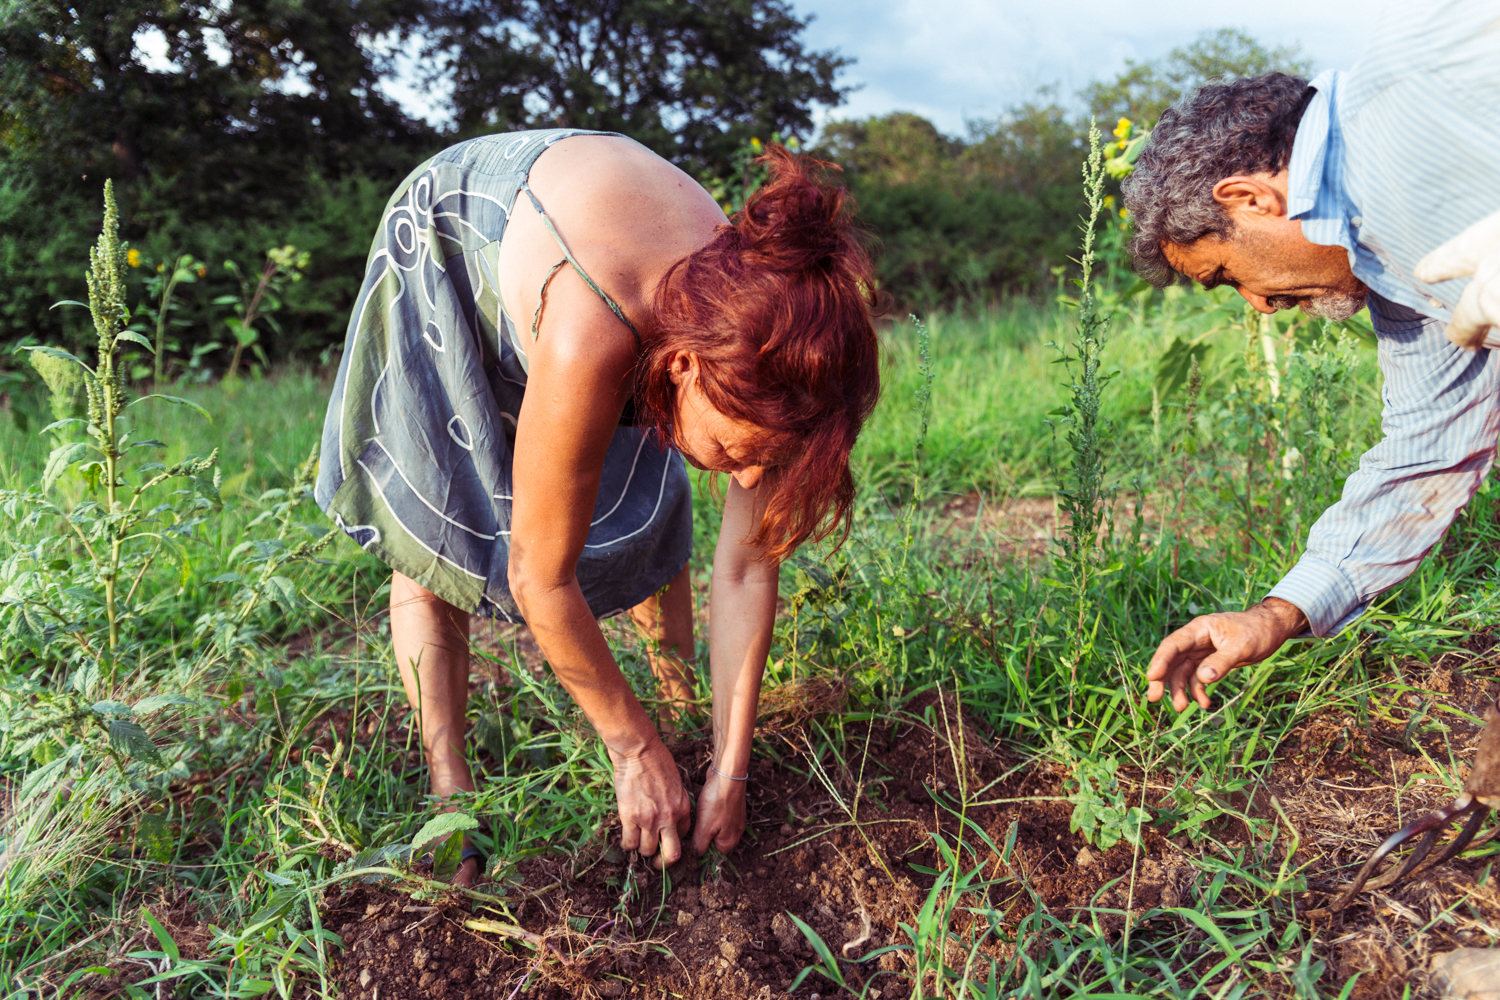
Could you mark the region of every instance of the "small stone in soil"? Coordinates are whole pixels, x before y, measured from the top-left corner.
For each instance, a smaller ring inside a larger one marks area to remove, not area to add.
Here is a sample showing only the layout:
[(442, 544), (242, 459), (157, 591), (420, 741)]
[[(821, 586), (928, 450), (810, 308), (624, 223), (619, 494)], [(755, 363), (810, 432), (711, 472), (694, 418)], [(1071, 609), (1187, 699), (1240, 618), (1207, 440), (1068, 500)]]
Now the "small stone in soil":
[(692, 923), (695, 919), (694, 915), (684, 910), (679, 910), (676, 919), (677, 926), (686, 926)]
[(768, 870), (764, 868), (757, 868), (755, 871), (756, 878), (764, 878), (768, 877)]
[(795, 832), (794, 828), (788, 823), (784, 823), (780, 828), (780, 834), (783, 836), (792, 836)]

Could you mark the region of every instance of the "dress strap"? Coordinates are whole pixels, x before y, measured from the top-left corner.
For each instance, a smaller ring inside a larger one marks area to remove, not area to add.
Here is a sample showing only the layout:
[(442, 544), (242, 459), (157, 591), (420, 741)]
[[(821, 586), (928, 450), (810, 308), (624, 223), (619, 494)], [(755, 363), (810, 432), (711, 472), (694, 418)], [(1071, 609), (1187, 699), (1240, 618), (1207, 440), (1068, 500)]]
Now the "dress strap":
[(564, 264), (570, 264), (579, 277), (596, 293), (617, 317), (631, 332), (639, 349), (642, 343), (639, 333), (621, 309), (586, 272), (568, 248), (541, 204), (524, 179), (521, 184), (521, 190), (525, 192), (564, 255), (564, 260), (560, 261), (550, 269), (542, 287), (531, 328), (534, 342), (539, 334), (539, 323), (543, 299), (550, 281)]

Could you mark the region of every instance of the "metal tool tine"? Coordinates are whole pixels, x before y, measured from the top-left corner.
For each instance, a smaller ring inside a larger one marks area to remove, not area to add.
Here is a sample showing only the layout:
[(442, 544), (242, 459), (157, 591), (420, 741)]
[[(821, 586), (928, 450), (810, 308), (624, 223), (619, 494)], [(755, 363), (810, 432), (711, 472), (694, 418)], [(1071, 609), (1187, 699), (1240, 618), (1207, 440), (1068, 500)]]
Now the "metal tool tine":
[(1460, 834), (1428, 867), (1434, 868), (1453, 858), (1466, 848), (1475, 837), (1489, 813), (1488, 809), (1482, 806), (1476, 806)]
[(1402, 877), (1431, 850), (1439, 832), (1456, 815), (1470, 808), (1475, 803), (1471, 796), (1463, 795), (1453, 803), (1425, 815), (1387, 838), (1367, 861), (1353, 881), (1338, 900), (1321, 912), (1336, 913), (1347, 907), (1354, 897), (1362, 890), (1374, 869), (1387, 855), (1418, 834), (1427, 834), (1412, 856), (1397, 872), (1383, 876), (1371, 883), (1371, 888), (1379, 888), (1392, 883)]

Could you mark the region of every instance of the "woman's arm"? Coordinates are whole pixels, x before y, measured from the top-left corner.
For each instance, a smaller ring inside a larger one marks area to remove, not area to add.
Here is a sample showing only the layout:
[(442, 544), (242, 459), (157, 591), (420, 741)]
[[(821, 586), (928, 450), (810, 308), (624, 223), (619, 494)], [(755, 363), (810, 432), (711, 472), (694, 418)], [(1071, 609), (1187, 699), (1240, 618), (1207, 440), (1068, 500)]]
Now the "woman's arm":
[(763, 552), (745, 541), (754, 534), (763, 513), (760, 491), (745, 490), (731, 477), (714, 561), (710, 599), (710, 657), (713, 703), (713, 766), (721, 775), (710, 769), (699, 802), (693, 848), (700, 854), (711, 844), (728, 853), (740, 841), (746, 822), (746, 782), (731, 779), (747, 775), (761, 681), (771, 642), (776, 607), (779, 563), (759, 558)]
[(508, 578), (512, 593), (554, 672), (602, 737), (613, 762), (624, 849), (654, 854), (660, 844), (663, 862), (672, 864), (681, 856), (681, 839), (690, 821), (690, 804), (675, 764), (615, 662), (576, 580), (576, 564), (587, 538), (608, 446), (616, 428), (634, 360), (632, 338), (619, 322), (567, 269), (557, 275), (548, 294), (542, 334), (532, 346), (527, 389), (517, 423), (513, 471), (513, 501)]

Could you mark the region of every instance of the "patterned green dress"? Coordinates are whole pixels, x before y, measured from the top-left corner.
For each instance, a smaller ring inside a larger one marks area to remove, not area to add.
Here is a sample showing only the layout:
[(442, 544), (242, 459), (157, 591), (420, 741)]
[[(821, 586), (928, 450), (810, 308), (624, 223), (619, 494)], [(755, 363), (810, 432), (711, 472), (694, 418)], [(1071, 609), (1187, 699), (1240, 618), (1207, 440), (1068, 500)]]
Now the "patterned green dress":
[[(571, 136), (609, 133), (546, 129), (489, 136), (452, 146), (417, 168), (392, 195), (373, 243), (325, 421), (316, 499), (341, 530), (390, 566), (460, 609), (510, 621), (522, 620), (507, 583), (515, 429), (527, 382), (527, 343), (536, 335), (534, 320), (519, 328), (500, 299), (497, 254), (510, 212), (522, 195), (543, 211), (526, 182), (532, 163), (553, 143)], [(607, 618), (652, 596), (679, 572), (691, 554), (691, 487), (679, 453), (660, 447), (648, 429), (629, 426), (629, 408), (608, 450), (589, 535), (575, 573), (594, 616)], [(542, 211), (562, 258), (552, 270), (571, 265), (635, 335), (618, 306), (587, 275)]]

